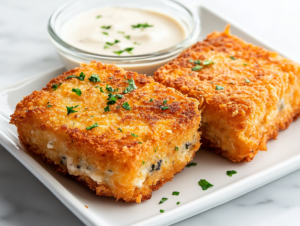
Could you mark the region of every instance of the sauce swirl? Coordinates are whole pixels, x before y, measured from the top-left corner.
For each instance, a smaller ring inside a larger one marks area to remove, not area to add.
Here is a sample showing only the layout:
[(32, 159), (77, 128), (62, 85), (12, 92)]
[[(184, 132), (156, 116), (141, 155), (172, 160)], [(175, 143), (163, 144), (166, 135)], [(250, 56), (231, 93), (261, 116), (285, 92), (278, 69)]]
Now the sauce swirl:
[(113, 56), (123, 56), (147, 54), (162, 50), (173, 46), (185, 39), (187, 35), (185, 29), (176, 19), (164, 14), (148, 10), (130, 8), (112, 7), (100, 8), (85, 12), (71, 18), (63, 26), (61, 30), (61, 36), (64, 41), (77, 48), (94, 53), (99, 54)]

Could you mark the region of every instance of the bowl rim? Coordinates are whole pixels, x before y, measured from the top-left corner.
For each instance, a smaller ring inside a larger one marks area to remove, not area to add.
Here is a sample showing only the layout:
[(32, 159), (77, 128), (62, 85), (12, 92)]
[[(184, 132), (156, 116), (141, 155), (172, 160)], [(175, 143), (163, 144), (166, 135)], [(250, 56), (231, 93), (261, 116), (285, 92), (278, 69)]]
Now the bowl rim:
[(136, 55), (130, 56), (119, 56), (107, 55), (99, 54), (87, 51), (73, 46), (64, 41), (54, 30), (52, 26), (56, 18), (67, 8), (71, 5), (81, 1), (81, 0), (76, 1), (71, 1), (64, 4), (55, 10), (50, 17), (48, 21), (48, 25), (47, 29), (50, 37), (58, 46), (61, 49), (68, 54), (72, 55), (73, 57), (75, 53), (77, 57), (86, 58), (93, 58), (99, 60), (109, 60), (117, 62), (122, 62), (127, 61), (132, 62), (138, 60), (143, 60), (151, 58), (162, 57), (167, 57), (172, 54), (176, 53), (184, 48), (188, 47), (187, 44), (198, 34), (199, 36), (200, 28), (200, 21), (197, 15), (192, 11), (182, 4), (176, 1), (172, 0), (151, 0), (152, 2), (155, 1), (158, 3), (168, 2), (177, 5), (183, 9), (187, 12), (194, 23), (194, 26), (191, 31), (185, 39), (178, 43), (168, 48), (158, 51), (145, 54)]

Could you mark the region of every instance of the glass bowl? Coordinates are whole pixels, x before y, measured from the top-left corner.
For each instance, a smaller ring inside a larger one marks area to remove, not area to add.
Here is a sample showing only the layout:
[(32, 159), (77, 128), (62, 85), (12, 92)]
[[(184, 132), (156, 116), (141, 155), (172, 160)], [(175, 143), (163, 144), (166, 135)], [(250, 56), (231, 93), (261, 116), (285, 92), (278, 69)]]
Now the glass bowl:
[[(160, 67), (176, 57), (184, 50), (197, 42), (200, 34), (200, 22), (198, 16), (180, 3), (170, 0), (113, 0), (78, 0), (67, 3), (56, 10), (49, 19), (48, 27), (48, 31), (51, 42), (53, 43), (63, 63), (67, 70), (78, 67), (81, 62), (87, 63), (93, 60), (103, 62), (101, 63), (115, 64), (123, 68), (128, 71), (134, 71), (143, 74), (152, 75)], [(183, 27), (186, 31), (187, 35), (185, 39), (172, 47), (159, 51), (141, 55), (125, 56), (111, 56), (98, 54), (90, 52), (74, 47), (63, 40), (60, 35), (62, 26), (71, 18), (83, 12), (102, 7), (115, 7), (120, 7), (131, 8), (155, 11), (168, 15), (176, 19)]]

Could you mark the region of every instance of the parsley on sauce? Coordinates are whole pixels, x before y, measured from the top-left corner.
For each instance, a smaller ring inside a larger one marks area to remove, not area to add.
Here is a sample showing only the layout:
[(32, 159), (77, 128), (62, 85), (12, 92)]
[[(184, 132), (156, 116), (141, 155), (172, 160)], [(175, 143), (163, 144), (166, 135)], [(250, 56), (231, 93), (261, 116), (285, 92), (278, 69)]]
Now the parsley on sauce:
[(133, 30), (134, 29), (139, 28), (141, 28), (141, 32), (142, 31), (146, 28), (153, 27), (153, 25), (149, 25), (148, 23), (146, 23), (142, 24), (132, 25)]
[(124, 52), (126, 52), (132, 55), (132, 52), (131, 51), (135, 48), (133, 47), (129, 47), (127, 48), (123, 49), (125, 50), (116, 51), (112, 52), (115, 53), (119, 55), (120, 55)]
[(113, 41), (115, 42), (106, 42), (107, 45), (112, 46), (115, 44), (119, 43), (121, 41), (118, 40)]
[(104, 25), (100, 27), (103, 29), (110, 29), (111, 27), (111, 25), (107, 26)]

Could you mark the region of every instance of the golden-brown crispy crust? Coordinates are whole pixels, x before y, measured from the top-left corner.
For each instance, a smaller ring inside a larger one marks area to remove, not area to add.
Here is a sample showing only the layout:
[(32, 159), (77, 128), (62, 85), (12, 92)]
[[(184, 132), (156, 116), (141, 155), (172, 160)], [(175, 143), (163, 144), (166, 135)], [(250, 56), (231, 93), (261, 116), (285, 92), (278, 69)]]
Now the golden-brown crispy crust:
[[(58, 172), (62, 174), (70, 177), (78, 181), (82, 185), (92, 190), (95, 194), (99, 196), (114, 197), (118, 200), (119, 199), (125, 202), (136, 202), (140, 203), (142, 201), (146, 201), (152, 197), (152, 191), (156, 191), (166, 183), (166, 182), (171, 181), (174, 176), (182, 171), (187, 163), (177, 164), (167, 171), (162, 175), (160, 180), (156, 181), (155, 184), (151, 184), (148, 188), (141, 191), (140, 189), (136, 189), (134, 195), (130, 198), (125, 200), (117, 196), (112, 191), (107, 185), (101, 184), (100, 185), (88, 176), (86, 175), (81, 175), (75, 176), (68, 173), (67, 167), (63, 165), (56, 162), (49, 158), (39, 150), (38, 146), (33, 145), (33, 146), (28, 145), (23, 139), (21, 142), (22, 146), (28, 151), (42, 159), (46, 163), (54, 168)], [(193, 152), (192, 158), (194, 157), (195, 153), (200, 147), (195, 147), (195, 149)], [(150, 178), (145, 179), (147, 180), (151, 183)], [(135, 198), (137, 197), (141, 198), (138, 200)]]
[[(173, 177), (175, 173), (180, 172), (198, 149), (200, 145), (200, 135), (197, 131), (201, 118), (197, 100), (187, 97), (173, 89), (167, 88), (156, 82), (152, 78), (132, 72), (127, 72), (114, 65), (104, 65), (98, 62), (93, 62), (89, 64), (82, 64), (80, 68), (71, 70), (53, 79), (40, 91), (35, 91), (20, 102), (11, 118), (11, 123), (17, 126), (20, 141), (25, 148), (40, 156), (44, 156), (60, 166), (60, 158), (66, 155), (73, 165), (80, 164), (92, 166), (95, 171), (95, 177), (102, 181), (97, 184), (96, 193), (99, 195), (110, 196), (130, 202), (139, 202), (151, 196), (151, 192)], [(148, 169), (162, 159), (171, 159), (172, 163), (165, 161), (161, 167), (161, 173), (156, 172), (147, 177), (141, 186), (140, 181), (145, 173), (144, 169)], [(175, 146), (182, 146), (195, 138), (198, 140), (191, 149), (182, 156), (175, 150)], [(104, 110), (108, 102), (108, 93), (120, 94), (124, 97), (117, 100), (115, 104), (110, 105), (110, 111), (106, 112)], [(133, 79), (137, 88), (128, 93), (125, 91), (129, 84), (129, 79)], [(101, 81), (95, 83), (89, 80), (92, 74), (98, 74)], [(77, 176), (91, 187), (91, 182), (82, 175)], [(79, 88), (83, 93), (79, 96), (73, 92), (72, 88)], [(67, 114), (67, 106), (78, 112)], [(86, 128), (98, 122), (98, 127), (88, 130)], [(132, 109), (126, 110), (122, 105), (127, 102)], [(85, 80), (78, 79), (81, 73), (85, 73)], [(76, 168), (72, 175), (78, 175)], [(110, 87), (116, 91), (109, 92)], [(162, 110), (164, 106), (169, 108)], [(47, 146), (50, 141), (50, 148)]]
[[(223, 32), (213, 32), (203, 41), (196, 44), (182, 53), (175, 59), (155, 72), (154, 79), (168, 87), (172, 87), (191, 97), (197, 98), (200, 103), (199, 108), (203, 110), (202, 115), (203, 121), (201, 129), (203, 145), (212, 147), (219, 153), (235, 162), (251, 161), (258, 151), (267, 149), (266, 144), (268, 139), (276, 137), (278, 130), (285, 129), (295, 116), (300, 112), (300, 65), (282, 57), (275, 53), (245, 42), (229, 33), (229, 27)], [(197, 65), (194, 60), (200, 60), (203, 68), (195, 71), (190, 70)], [(203, 64), (206, 59), (214, 62), (207, 65)]]

